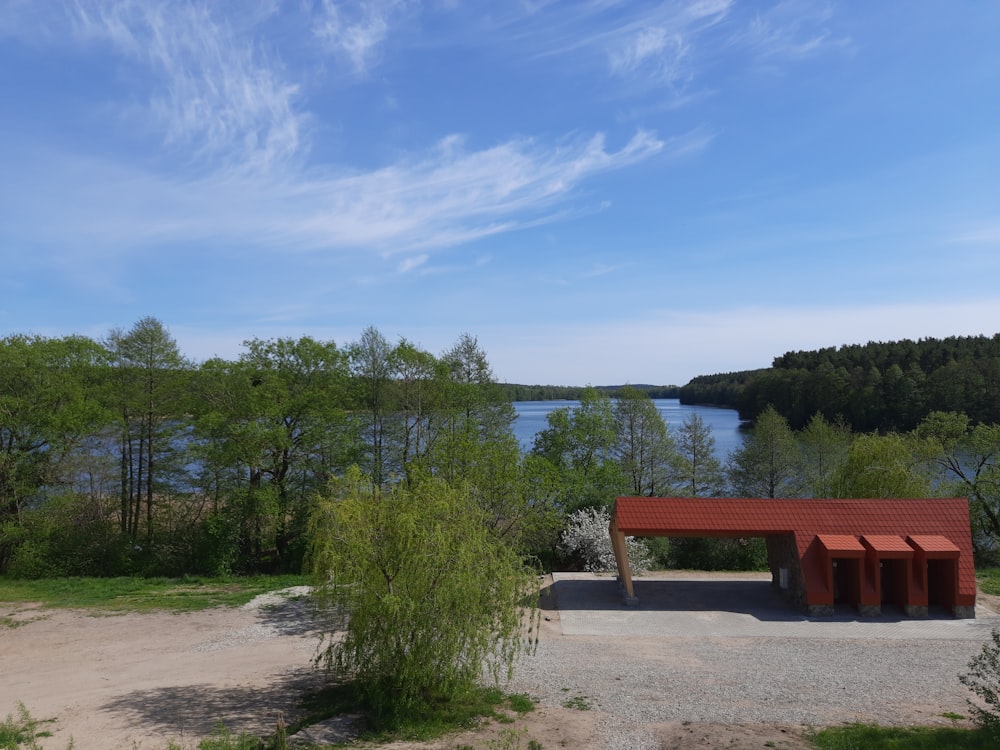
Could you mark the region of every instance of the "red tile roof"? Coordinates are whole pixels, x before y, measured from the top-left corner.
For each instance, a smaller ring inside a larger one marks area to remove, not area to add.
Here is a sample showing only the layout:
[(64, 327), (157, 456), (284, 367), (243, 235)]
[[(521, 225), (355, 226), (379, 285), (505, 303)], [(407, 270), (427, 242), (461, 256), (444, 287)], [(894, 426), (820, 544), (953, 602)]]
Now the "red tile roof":
[[(958, 578), (957, 605), (974, 606), (976, 589), (968, 506), (966, 498), (928, 499), (779, 499), (618, 497), (613, 514), (618, 531), (629, 536), (767, 536), (777, 534), (793, 534), (803, 568), (819, 564), (810, 548), (819, 536), (821, 544), (829, 543), (837, 554), (864, 549), (859, 539), (865, 538), (876, 554), (892, 557), (904, 556), (915, 550), (929, 557), (958, 557)], [(808, 579), (813, 572), (804, 570)]]
[(816, 537), (820, 543), (831, 555), (853, 557), (863, 557), (865, 553), (865, 547), (858, 541), (856, 537), (848, 535), (824, 534), (820, 534)]
[(883, 555), (896, 556), (913, 556), (915, 550), (902, 537), (895, 535), (871, 535), (867, 534), (862, 537), (862, 542), (865, 543), (877, 552)]
[(945, 555), (956, 556), (960, 553), (960, 549), (950, 541), (942, 536), (924, 535), (912, 535), (908, 537), (915, 547), (927, 554), (932, 555)]

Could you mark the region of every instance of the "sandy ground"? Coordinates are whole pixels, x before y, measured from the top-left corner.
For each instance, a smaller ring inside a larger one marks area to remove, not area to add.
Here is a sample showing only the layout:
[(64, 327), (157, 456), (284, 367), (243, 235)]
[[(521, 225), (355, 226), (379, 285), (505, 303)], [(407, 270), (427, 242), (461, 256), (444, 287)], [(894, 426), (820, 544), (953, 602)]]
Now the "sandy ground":
[[(319, 642), (305, 602), (293, 600), (279, 607), (224, 608), (189, 614), (164, 613), (107, 615), (0, 602), (0, 717), (14, 712), (22, 702), (35, 718), (50, 720), (44, 727), (54, 735), (42, 741), (43, 748), (64, 750), (72, 738), (74, 749), (123, 748), (159, 750), (172, 741), (191, 749), (221, 721), (232, 731), (268, 735), (280, 716), (293, 721), (299, 713), (298, 697), (323, 681), (312, 662)], [(512, 747), (515, 733), (525, 748), (530, 738), (546, 750), (561, 748), (599, 750), (597, 725), (608, 718), (598, 710), (580, 710), (559, 705), (543, 705), (512, 724), (493, 723), (486, 727), (425, 744), (395, 743), (394, 750)], [(767, 747), (801, 750), (811, 747), (803, 735), (804, 727), (771, 725), (729, 726), (677, 722), (653, 727), (664, 748), (729, 748), (733, 750)], [(563, 638), (556, 602), (543, 602), (542, 638)], [(927, 719), (927, 714), (914, 715), (914, 723)]]

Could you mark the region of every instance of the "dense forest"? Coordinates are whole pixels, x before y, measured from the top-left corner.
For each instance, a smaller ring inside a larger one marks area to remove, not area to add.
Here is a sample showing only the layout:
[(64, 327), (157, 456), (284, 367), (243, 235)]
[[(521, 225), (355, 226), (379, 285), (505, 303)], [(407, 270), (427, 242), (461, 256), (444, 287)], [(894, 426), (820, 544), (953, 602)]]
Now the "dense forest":
[(794, 429), (802, 429), (817, 412), (830, 421), (842, 421), (858, 432), (913, 430), (931, 411), (964, 412), (973, 423), (1000, 424), (1000, 333), (990, 337), (981, 336), (877, 342), (788, 353), (775, 358), (771, 368), (697, 377), (680, 389), (679, 399), (685, 403), (711, 404), (737, 409), (742, 419), (752, 420), (770, 405), (783, 415)]
[[(566, 547), (566, 530), (587, 520), (579, 514), (608, 508), (617, 495), (776, 497), (969, 497), (977, 555), (994, 556), (1000, 536), (1000, 426), (995, 418), (997, 339), (963, 339), (921, 344), (855, 347), (784, 355), (771, 370), (698, 378), (682, 390), (687, 400), (734, 405), (755, 421), (743, 444), (722, 462), (715, 456), (712, 432), (696, 414), (668, 426), (651, 399), (665, 392), (653, 386), (625, 386), (531, 393), (560, 393), (574, 402), (553, 410), (526, 454), (514, 434), (513, 386), (498, 383), (476, 338), (464, 333), (448, 351), (433, 355), (405, 340), (390, 342), (374, 327), (345, 345), (311, 339), (249, 339), (237, 360), (187, 361), (161, 321), (146, 317), (127, 330), (111, 330), (104, 340), (14, 335), (0, 340), (0, 573), (11, 576), (220, 574), (301, 570), (310, 548), (310, 519), (318, 503), (353, 472), (378, 489), (421, 492), (433, 484), (467, 494), (481, 512), (491, 537), (550, 568), (583, 565), (584, 551)], [(761, 540), (657, 540), (648, 541), (651, 558), (662, 566), (742, 568), (763, 565)], [(838, 387), (800, 393), (790, 383), (832, 372)], [(926, 367), (919, 393), (886, 387), (901, 372), (915, 382)], [(850, 374), (879, 372), (878, 389), (861, 379), (852, 389)], [(861, 404), (880, 404), (871, 421)]]

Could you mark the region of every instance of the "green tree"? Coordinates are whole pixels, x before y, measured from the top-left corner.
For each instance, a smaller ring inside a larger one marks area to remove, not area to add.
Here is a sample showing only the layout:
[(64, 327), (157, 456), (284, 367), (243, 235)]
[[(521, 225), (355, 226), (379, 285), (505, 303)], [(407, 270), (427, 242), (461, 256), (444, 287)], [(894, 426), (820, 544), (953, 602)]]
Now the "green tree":
[(612, 456), (618, 463), (628, 483), (626, 492), (639, 496), (671, 495), (676, 483), (675, 471), (678, 461), (676, 445), (661, 414), (648, 394), (631, 386), (627, 386), (619, 391), (613, 403), (612, 410), (615, 432), (615, 440), (612, 450)]
[(392, 478), (386, 455), (387, 423), (394, 408), (392, 401), (392, 391), (397, 373), (396, 352), (382, 333), (374, 327), (368, 327), (363, 332), (360, 340), (347, 348), (350, 369), (352, 374), (356, 400), (359, 405), (367, 456), (363, 467), (378, 485), (386, 483)]
[(796, 496), (798, 489), (798, 445), (794, 435), (787, 422), (773, 407), (768, 407), (756, 419), (753, 430), (746, 438), (743, 445), (730, 454), (728, 464), (728, 475), (731, 486), (738, 496), (771, 498)]
[(837, 472), (846, 460), (852, 437), (849, 429), (841, 423), (830, 423), (818, 411), (798, 436), (801, 450), (800, 474), (805, 492), (815, 498), (827, 498), (834, 497), (836, 492), (835, 479)]
[(221, 514), (236, 533), (235, 538), (245, 565), (259, 565), (266, 550), (281, 569), (298, 569), (309, 498), (323, 490), (333, 473), (356, 457), (346, 423), (346, 360), (335, 344), (304, 337), (297, 339), (249, 340), (244, 343), (246, 350), (235, 364), (213, 359), (202, 366), (200, 409), (196, 432), (201, 450), (201, 486), (214, 500), (213, 514)]
[(433, 448), (441, 430), (442, 412), (445, 406), (445, 366), (431, 354), (402, 339), (394, 349), (396, 368), (392, 401), (396, 409), (390, 424), (395, 426), (389, 430), (397, 459), (390, 461), (405, 477), (407, 481), (412, 483), (421, 466), (425, 466), (428, 455)]
[(0, 340), (0, 520), (18, 517), (27, 503), (40, 500), (43, 489), (71, 481), (65, 465), (67, 460), (101, 424), (107, 417), (95, 393), (98, 373), (104, 362), (104, 351), (93, 341), (80, 337), (49, 339), (39, 337), (13, 336)]
[(518, 450), (512, 429), (516, 414), (502, 387), (496, 383), (486, 355), (474, 337), (464, 333), (451, 349), (442, 354), (441, 361), (447, 373), (445, 404), (434, 460), (435, 470), (450, 482), (466, 479), (477, 470), (480, 450), (489, 450), (493, 444), (504, 444), (508, 454)]
[(953, 412), (930, 412), (914, 433), (923, 441), (926, 458), (954, 483), (954, 493), (969, 496), (971, 516), (978, 547), (992, 549), (1000, 539), (1000, 425), (979, 423), (972, 427), (966, 414)]
[(510, 675), (516, 658), (530, 643), (525, 641), (524, 608), (532, 611), (531, 624), (537, 627), (537, 578), (513, 549), (489, 531), (481, 510), (465, 490), (436, 479), (423, 479), (409, 487), (404, 483), (383, 488), (352, 468), (317, 504), (311, 518), (312, 566), (329, 617), (329, 636), (320, 658), (337, 675), (353, 679), (377, 721), (388, 722), (449, 702), (476, 687), (484, 669), (496, 680)]
[[(36, 563), (22, 565), (20, 574), (41, 575), (48, 563), (38, 557), (45, 545), (30, 536), (41, 527), (52, 528), (53, 524), (39, 516), (55, 495), (79, 492), (103, 512), (103, 498), (108, 488), (100, 483), (100, 450), (95, 437), (109, 418), (100, 399), (100, 376), (106, 364), (104, 348), (92, 340), (81, 337), (55, 339), (27, 336), (12, 336), (0, 340), (0, 573), (6, 571), (17, 550), (27, 543), (34, 546)], [(84, 519), (71, 519), (69, 530), (80, 528)], [(102, 523), (106, 519), (103, 513), (96, 513)]]
[(181, 355), (175, 341), (163, 324), (153, 317), (144, 317), (127, 332), (120, 329), (111, 330), (106, 343), (114, 369), (113, 379), (114, 387), (113, 405), (117, 412), (119, 435), (121, 531), (133, 540), (139, 537), (140, 521), (145, 507), (145, 536), (147, 543), (153, 539), (154, 500), (171, 492), (171, 472), (180, 473), (185, 462), (177, 459), (178, 436), (183, 428), (182, 418), (186, 412), (186, 380), (181, 376), (190, 366)]
[(431, 445), (420, 468), (450, 483), (467, 485), (470, 495), (483, 512), (483, 518), (492, 532), (521, 549), (553, 541), (558, 518), (549, 496), (533, 494), (538, 485), (531, 480), (512, 427), (516, 415), (505, 389), (496, 383), (487, 356), (474, 336), (463, 334), (437, 361), (438, 376), (434, 383), (434, 406), (425, 419), (430, 424)]
[(919, 443), (910, 437), (896, 433), (881, 435), (870, 433), (856, 436), (849, 447), (846, 460), (835, 474), (836, 496), (846, 498), (915, 498), (931, 497), (932, 493), (931, 475), (924, 470)]
[(718, 496), (725, 494), (725, 476), (721, 462), (715, 457), (715, 440), (712, 434), (712, 430), (697, 413), (692, 412), (683, 421), (678, 429), (677, 440), (677, 461), (678, 493), (687, 497)]
[(627, 486), (619, 464), (612, 459), (616, 436), (612, 405), (609, 395), (588, 387), (581, 395), (579, 406), (556, 409), (547, 415), (548, 426), (536, 435), (532, 451), (534, 455), (550, 463), (559, 477), (560, 495), (559, 503), (565, 513), (584, 507), (608, 506)]

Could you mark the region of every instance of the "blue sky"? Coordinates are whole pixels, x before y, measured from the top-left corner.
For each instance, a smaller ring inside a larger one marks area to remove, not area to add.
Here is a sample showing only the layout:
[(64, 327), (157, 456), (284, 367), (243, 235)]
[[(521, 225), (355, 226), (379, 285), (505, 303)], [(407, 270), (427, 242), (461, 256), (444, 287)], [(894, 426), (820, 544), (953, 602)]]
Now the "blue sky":
[(555, 384), (684, 383), (695, 375), (763, 367), (785, 351), (881, 340), (997, 333), (1000, 319), (1000, 4), (989, 2), (833, 2), (446, 0), (176, 2), (4, 0), (0, 13), (0, 332), (103, 337), (148, 315), (161, 319), (190, 358), (239, 357), (244, 339), (307, 336), (349, 344), (369, 325), (440, 354), (466, 332), (478, 337), (500, 381)]

